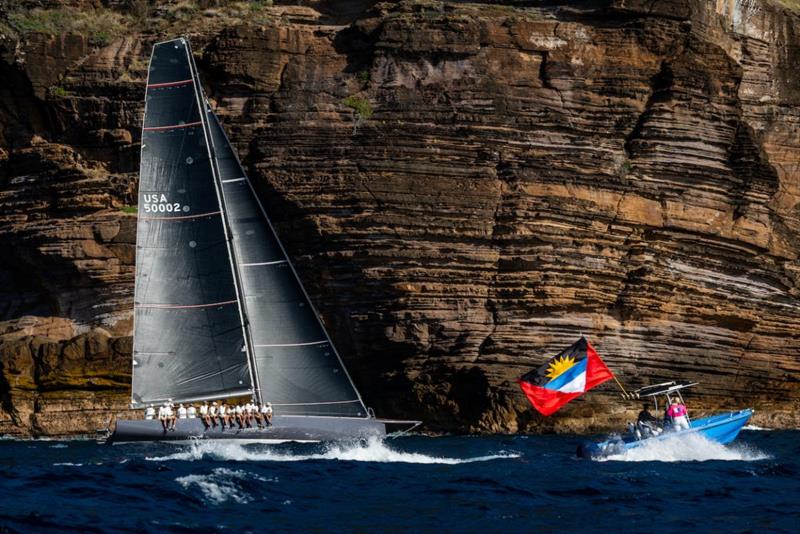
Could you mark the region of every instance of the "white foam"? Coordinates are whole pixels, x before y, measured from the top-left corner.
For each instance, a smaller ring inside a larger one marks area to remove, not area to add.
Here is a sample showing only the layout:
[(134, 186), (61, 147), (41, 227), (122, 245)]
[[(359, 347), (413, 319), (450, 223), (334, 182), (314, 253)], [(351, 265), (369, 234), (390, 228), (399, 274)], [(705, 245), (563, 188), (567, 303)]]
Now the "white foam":
[(248, 479), (258, 480), (264, 482), (269, 482), (275, 480), (265, 478), (239, 470), (232, 470), (224, 468), (216, 468), (209, 474), (203, 474), (189, 475), (175, 479), (183, 488), (189, 490), (196, 486), (203, 495), (204, 499), (214, 504), (220, 504), (230, 500), (240, 504), (244, 504), (252, 501), (252, 497), (240, 487), (241, 482)]
[(55, 463), (52, 465), (57, 466), (68, 466), (79, 467), (83, 466), (83, 463), (82, 463), (62, 462), (60, 463)]
[(770, 456), (748, 445), (739, 443), (727, 446), (709, 440), (698, 434), (691, 434), (659, 440), (650, 440), (638, 447), (628, 450), (621, 454), (609, 456), (601, 461), (619, 461), (636, 462), (659, 461), (663, 462), (706, 461), (715, 460), (720, 461), (757, 461), (770, 459)]
[(496, 454), (464, 458), (443, 457), (397, 450), (378, 438), (351, 443), (338, 443), (323, 445), (321, 451), (304, 454), (298, 454), (285, 450), (278, 450), (266, 446), (255, 448), (247, 448), (237, 443), (208, 441), (192, 443), (188, 449), (161, 457), (146, 457), (151, 461), (194, 461), (208, 457), (219, 460), (240, 461), (269, 461), (286, 462), (320, 460), (333, 460), (386, 463), (437, 464), (453, 465), (502, 459), (518, 458), (521, 454), (502, 451)]
[(773, 431), (774, 429), (763, 427), (761, 427), (756, 425), (748, 424), (750, 425), (746, 425), (742, 428), (745, 430), (756, 431)]

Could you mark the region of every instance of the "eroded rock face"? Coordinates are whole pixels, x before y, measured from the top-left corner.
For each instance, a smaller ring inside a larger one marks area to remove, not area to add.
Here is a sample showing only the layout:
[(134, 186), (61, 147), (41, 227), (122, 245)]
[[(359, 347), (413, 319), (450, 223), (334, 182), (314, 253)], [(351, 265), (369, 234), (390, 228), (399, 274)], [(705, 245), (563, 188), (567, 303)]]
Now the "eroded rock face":
[[(608, 0), (537, 8), (439, 2), (366, 3), (343, 10), (333, 2), (276, 7), (257, 20), (231, 23), (220, 9), (206, 13), (188, 28), (208, 91), (363, 396), (381, 415), (421, 417), (432, 431), (506, 432), (538, 430), (580, 431), (620, 425), (639, 407), (616, 402), (614, 385), (607, 384), (548, 419), (532, 414), (514, 379), (584, 333), (628, 388), (677, 377), (701, 381), (702, 389), (688, 400), (695, 412), (754, 405), (757, 423), (797, 427), (800, 398), (800, 165), (800, 82), (791, 69), (798, 61), (800, 18), (767, 2), (685, 0), (667, 3)], [(150, 45), (165, 36), (144, 28), (72, 58), (78, 37), (30, 38), (13, 47), (3, 40), (0, 73), (11, 82), (0, 87), (0, 244), (0, 314), (2, 414), (0, 433), (52, 433), (87, 432), (127, 405), (135, 216), (120, 210), (134, 201), (143, 81)], [(63, 91), (45, 91), (42, 70), (30, 67), (36, 56), (60, 73)]]

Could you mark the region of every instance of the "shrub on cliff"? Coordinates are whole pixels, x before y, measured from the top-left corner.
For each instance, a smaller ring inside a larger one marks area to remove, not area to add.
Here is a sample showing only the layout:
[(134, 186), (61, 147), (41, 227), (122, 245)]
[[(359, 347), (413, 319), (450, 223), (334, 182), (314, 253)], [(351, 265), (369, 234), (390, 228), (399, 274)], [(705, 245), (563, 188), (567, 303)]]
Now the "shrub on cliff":
[(111, 41), (113, 35), (121, 33), (127, 27), (127, 20), (123, 15), (107, 9), (90, 9), (84, 10), (67, 7), (55, 9), (45, 9), (19, 10), (9, 14), (9, 20), (14, 27), (24, 34), (31, 33), (42, 33), (52, 35), (59, 35), (63, 33), (72, 33), (86, 36), (92, 45), (103, 46)]
[(368, 119), (372, 115), (373, 111), (370, 103), (367, 99), (351, 95), (343, 100), (343, 104), (344, 104), (354, 110), (356, 117), (359, 121)]

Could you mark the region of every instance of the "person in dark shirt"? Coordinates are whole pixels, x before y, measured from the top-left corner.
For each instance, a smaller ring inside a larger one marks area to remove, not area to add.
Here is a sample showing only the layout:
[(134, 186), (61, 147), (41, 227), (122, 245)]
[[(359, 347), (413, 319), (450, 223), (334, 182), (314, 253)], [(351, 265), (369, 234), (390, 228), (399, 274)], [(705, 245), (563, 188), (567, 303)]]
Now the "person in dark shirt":
[(650, 413), (649, 406), (646, 402), (642, 407), (642, 411), (638, 415), (637, 422), (637, 426), (643, 437), (648, 437), (655, 436), (661, 433), (663, 429), (658, 419)]

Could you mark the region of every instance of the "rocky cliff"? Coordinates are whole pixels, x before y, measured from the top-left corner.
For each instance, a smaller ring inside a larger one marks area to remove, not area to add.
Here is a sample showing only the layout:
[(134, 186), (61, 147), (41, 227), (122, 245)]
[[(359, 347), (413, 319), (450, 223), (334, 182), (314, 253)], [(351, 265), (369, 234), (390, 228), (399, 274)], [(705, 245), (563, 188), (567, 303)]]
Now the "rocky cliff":
[(210, 0), (162, 2), (155, 6), (145, 0), (0, 0), (0, 435), (88, 433), (125, 411), (129, 396), (136, 187), (143, 92), (151, 43), (183, 33), (191, 38), (206, 88), (364, 397), (381, 415), (422, 417), (430, 430), (481, 432), (593, 430), (620, 424), (637, 406), (618, 402), (616, 387), (608, 383), (548, 419), (532, 414), (514, 379), (584, 333), (627, 387), (678, 377), (700, 381), (703, 388), (688, 400), (695, 413), (726, 407), (755, 406), (759, 425), (800, 425), (800, 123), (800, 20), (790, 0), (613, 0), (492, 2), (402, 1), (231, 2)]

